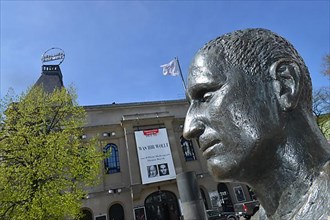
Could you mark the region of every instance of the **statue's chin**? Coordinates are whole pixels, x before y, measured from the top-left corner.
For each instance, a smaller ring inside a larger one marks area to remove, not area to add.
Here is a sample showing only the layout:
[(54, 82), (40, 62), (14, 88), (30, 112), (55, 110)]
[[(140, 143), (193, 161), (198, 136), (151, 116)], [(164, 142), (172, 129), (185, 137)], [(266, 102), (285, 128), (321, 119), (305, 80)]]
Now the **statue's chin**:
[(213, 159), (211, 158), (207, 160), (207, 164), (209, 172), (215, 179), (216, 181), (225, 182), (229, 182), (233, 181), (234, 176), (234, 164), (232, 164), (232, 165), (227, 162), (220, 162), (218, 158), (217, 159)]

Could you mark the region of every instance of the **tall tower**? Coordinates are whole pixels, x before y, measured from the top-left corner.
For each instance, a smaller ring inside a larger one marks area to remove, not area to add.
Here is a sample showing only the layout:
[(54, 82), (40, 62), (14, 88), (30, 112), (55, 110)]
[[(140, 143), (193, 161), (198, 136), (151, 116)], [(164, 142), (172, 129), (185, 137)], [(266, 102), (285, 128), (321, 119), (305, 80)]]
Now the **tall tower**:
[[(52, 48), (48, 50), (42, 55), (42, 71), (41, 75), (35, 84), (35, 86), (42, 86), (44, 90), (45, 91), (50, 93), (54, 91), (56, 88), (60, 88), (64, 87), (63, 80), (63, 76), (60, 67), (60, 65), (63, 61), (65, 57), (64, 51), (62, 49), (58, 48)], [(50, 64), (45, 65), (46, 62), (50, 62)]]
[(35, 84), (35, 86), (39, 86), (39, 85), (43, 87), (44, 91), (49, 93), (53, 92), (56, 88), (60, 88), (64, 87), (63, 80), (63, 76), (59, 65), (42, 65), (42, 71), (41, 75)]

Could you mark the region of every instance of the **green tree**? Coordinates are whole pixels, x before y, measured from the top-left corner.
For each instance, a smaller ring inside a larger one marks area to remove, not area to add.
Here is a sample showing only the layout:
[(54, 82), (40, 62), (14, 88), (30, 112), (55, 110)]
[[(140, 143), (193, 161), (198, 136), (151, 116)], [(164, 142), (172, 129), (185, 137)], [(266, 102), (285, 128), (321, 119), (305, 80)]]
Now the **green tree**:
[[(313, 92), (313, 112), (316, 117), (317, 122), (322, 132), (329, 141), (330, 139), (330, 89), (328, 85), (327, 87), (323, 87)], [(322, 73), (330, 79), (330, 54), (328, 54), (323, 57), (322, 69)]]
[(322, 64), (323, 68), (322, 72), (325, 76), (329, 76), (330, 78), (330, 54), (328, 54), (323, 57), (323, 62)]
[(325, 137), (329, 140), (330, 140), (330, 89), (327, 87), (322, 87), (314, 92), (313, 95), (313, 109), (312, 107), (313, 112), (316, 117), (317, 123)]
[(81, 141), (82, 128), (85, 123), (86, 114), (83, 107), (78, 106), (74, 89), (59, 89), (47, 94), (41, 87), (33, 87), (24, 94), (16, 98), (12, 96), (2, 99), (0, 117), (0, 219), (11, 220), (35, 220), (75, 218), (79, 216), (82, 198), (87, 194), (84, 188), (95, 184), (100, 170), (101, 153), (96, 148), (96, 140)]

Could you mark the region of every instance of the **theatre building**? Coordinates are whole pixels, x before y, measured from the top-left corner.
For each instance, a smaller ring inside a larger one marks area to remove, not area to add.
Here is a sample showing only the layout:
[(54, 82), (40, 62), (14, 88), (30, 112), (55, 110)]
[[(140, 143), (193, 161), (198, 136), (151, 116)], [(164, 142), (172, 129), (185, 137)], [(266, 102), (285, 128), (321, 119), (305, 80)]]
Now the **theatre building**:
[(100, 146), (104, 152), (110, 152), (109, 157), (102, 163), (101, 178), (101, 183), (97, 186), (90, 189), (87, 198), (83, 200), (83, 211), (86, 215), (84, 219), (107, 220), (135, 219), (140, 220), (177, 220), (182, 215), (181, 204), (176, 178), (177, 174), (191, 171), (195, 172), (201, 195), (206, 209), (220, 209), (224, 211), (234, 211), (235, 204), (250, 201), (251, 197), (246, 186), (233, 183), (216, 183), (208, 173), (206, 164), (196, 143), (186, 140), (182, 136), (185, 115), (188, 108), (187, 100), (175, 100), (173, 101), (163, 101), (136, 103), (89, 106), (84, 107), (88, 115), (88, 120), (83, 138), (99, 137)]
[[(205, 208), (226, 211), (235, 211), (238, 205), (252, 200), (247, 186), (236, 183), (216, 183), (208, 173), (206, 164), (196, 143), (183, 138), (182, 135), (185, 116), (188, 109), (188, 104), (186, 100), (174, 100), (172, 101), (162, 101), (120, 104), (97, 105), (84, 107), (87, 113), (87, 121), (82, 139), (87, 140), (96, 136), (98, 140), (98, 148), (106, 153), (107, 157), (102, 163), (99, 184), (88, 189), (88, 195), (82, 201), (82, 210), (85, 215), (82, 219), (87, 220), (177, 220), (182, 218), (182, 207), (176, 179), (178, 174), (194, 171)], [(36, 84), (41, 85), (48, 91), (53, 91), (54, 87), (63, 87), (62, 74), (58, 65), (43, 65), (41, 75)]]

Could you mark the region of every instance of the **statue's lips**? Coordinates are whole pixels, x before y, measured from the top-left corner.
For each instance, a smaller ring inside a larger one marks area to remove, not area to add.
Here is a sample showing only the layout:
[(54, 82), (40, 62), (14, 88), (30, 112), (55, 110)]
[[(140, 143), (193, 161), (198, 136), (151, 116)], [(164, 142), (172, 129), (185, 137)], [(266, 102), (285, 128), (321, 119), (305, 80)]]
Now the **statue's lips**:
[(216, 150), (214, 153), (213, 149), (221, 147), (222, 144), (221, 143), (219, 140), (215, 140), (206, 144), (202, 144), (201, 149), (203, 152), (203, 156), (207, 157), (205, 158), (207, 159), (211, 157), (211, 156), (217, 152)]

